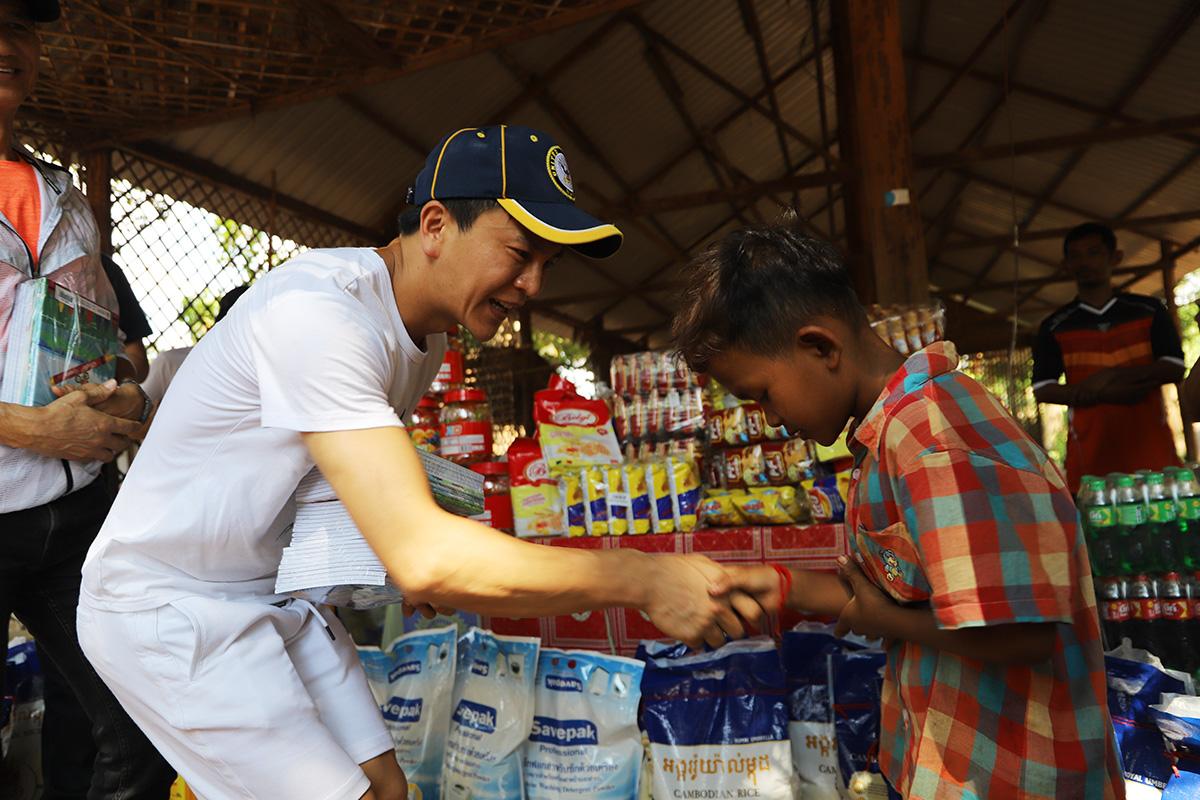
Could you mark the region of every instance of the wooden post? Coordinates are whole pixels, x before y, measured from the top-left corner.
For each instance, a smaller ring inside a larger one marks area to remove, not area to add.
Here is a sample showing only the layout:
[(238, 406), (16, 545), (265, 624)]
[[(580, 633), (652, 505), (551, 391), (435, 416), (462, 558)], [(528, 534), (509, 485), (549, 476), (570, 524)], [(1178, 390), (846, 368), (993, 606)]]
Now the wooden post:
[(929, 282), (923, 230), (914, 186), (911, 138), (902, 48), (899, 0), (832, 0), (840, 150), (841, 162), (853, 171), (845, 183), (846, 218), (850, 266), (863, 301), (886, 303), (922, 303), (929, 299)]
[(87, 187), (87, 199), (96, 221), (99, 237), (100, 252), (106, 255), (112, 255), (111, 180), (111, 148), (86, 150), (82, 155)]

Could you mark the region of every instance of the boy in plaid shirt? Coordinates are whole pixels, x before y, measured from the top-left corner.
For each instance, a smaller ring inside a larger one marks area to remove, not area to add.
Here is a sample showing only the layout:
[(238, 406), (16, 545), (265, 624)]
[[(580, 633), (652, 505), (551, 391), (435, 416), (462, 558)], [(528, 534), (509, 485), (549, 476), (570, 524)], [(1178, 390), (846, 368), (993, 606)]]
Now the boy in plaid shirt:
[(989, 393), (956, 368), (958, 358), (950, 343), (937, 343), (906, 359), (873, 333), (836, 250), (785, 227), (759, 227), (732, 232), (696, 260), (674, 329), (676, 345), (693, 369), (708, 372), (737, 396), (761, 402), (771, 423), (828, 445), (854, 420), (848, 441), (856, 459), (845, 518), (854, 558), (841, 558), (838, 575), (796, 571), (788, 596), (772, 566), (740, 569), (733, 580), (770, 611), (785, 606), (838, 618), (838, 630), (886, 640), (888, 655), (882, 702), (880, 764), (884, 776), (905, 798), (1123, 798), (1123, 782), (1106, 703), (1105, 674), (1092, 579), (1072, 497), (1059, 470)]

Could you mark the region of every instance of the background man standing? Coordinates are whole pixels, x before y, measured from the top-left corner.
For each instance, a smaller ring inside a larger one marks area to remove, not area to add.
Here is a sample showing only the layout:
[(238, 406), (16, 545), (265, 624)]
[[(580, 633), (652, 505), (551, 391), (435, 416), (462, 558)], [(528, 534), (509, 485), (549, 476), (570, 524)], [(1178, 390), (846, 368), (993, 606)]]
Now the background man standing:
[[(1123, 260), (1112, 229), (1101, 223), (1085, 223), (1071, 230), (1064, 239), (1064, 264), (1078, 284), (1078, 297), (1042, 322), (1034, 349), (1033, 388), (1037, 401), (1070, 406), (1070, 422), (1066, 464), (1070, 489), (1077, 493), (1082, 475), (1159, 468), (1178, 463), (1178, 454), (1166, 420), (1161, 385), (1179, 382), (1185, 370), (1180, 336), (1163, 302), (1153, 297), (1113, 291), (1112, 270)], [(1060, 385), (1059, 378), (1065, 373), (1066, 382)]]

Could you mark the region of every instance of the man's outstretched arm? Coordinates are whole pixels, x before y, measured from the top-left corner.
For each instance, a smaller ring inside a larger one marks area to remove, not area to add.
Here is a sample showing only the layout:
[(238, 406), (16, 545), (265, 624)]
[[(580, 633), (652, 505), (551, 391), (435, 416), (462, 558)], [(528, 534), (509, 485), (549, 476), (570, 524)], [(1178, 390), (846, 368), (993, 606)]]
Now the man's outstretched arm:
[(582, 551), (527, 543), (440, 509), (435, 503), (414, 447), (402, 429), (390, 427), (302, 434), (309, 451), (362, 532), (410, 603), (453, 607), (513, 617), (549, 616), (622, 605), (642, 609), (664, 633), (696, 646), (703, 642), (719, 646), (727, 635), (737, 639), (745, 632), (726, 595), (729, 588), (724, 570), (706, 558), (695, 556), (655, 557), (632, 551)]

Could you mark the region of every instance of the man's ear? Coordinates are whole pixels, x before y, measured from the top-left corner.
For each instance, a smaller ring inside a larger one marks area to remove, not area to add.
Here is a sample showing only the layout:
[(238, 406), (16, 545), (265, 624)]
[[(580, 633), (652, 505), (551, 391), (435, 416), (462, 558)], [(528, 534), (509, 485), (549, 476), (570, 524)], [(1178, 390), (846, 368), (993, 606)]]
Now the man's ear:
[(421, 209), (419, 231), (422, 250), (428, 258), (433, 259), (439, 256), (443, 245), (447, 228), (453, 222), (448, 210), (443, 204), (436, 200), (430, 200), (423, 205)]
[(808, 324), (797, 329), (794, 338), (794, 343), (798, 351), (812, 355), (825, 363), (828, 368), (836, 370), (844, 353), (844, 344), (843, 337), (835, 327), (821, 324)]
[(1111, 267), (1117, 267), (1122, 263), (1124, 256), (1123, 250), (1117, 249), (1112, 254), (1110, 261)]

